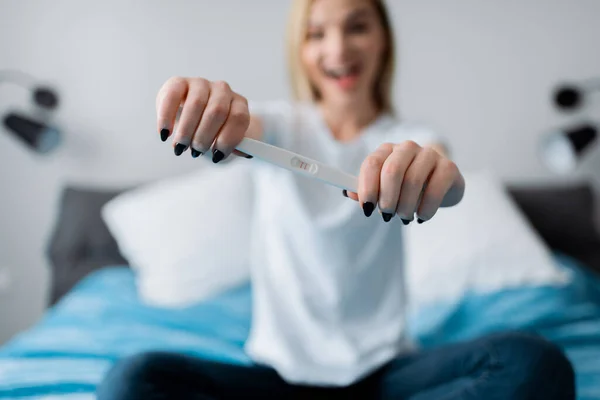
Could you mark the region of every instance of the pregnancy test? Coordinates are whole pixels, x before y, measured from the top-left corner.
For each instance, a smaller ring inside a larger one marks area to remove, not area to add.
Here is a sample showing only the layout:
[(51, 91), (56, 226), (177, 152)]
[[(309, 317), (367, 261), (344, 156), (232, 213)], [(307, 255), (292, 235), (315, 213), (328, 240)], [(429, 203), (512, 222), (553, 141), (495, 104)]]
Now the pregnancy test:
[(319, 180), (330, 185), (353, 192), (357, 192), (358, 182), (357, 177), (349, 174), (337, 168), (330, 166), (295, 153), (266, 143), (249, 138), (244, 138), (236, 149), (266, 162), (305, 176), (310, 178)]

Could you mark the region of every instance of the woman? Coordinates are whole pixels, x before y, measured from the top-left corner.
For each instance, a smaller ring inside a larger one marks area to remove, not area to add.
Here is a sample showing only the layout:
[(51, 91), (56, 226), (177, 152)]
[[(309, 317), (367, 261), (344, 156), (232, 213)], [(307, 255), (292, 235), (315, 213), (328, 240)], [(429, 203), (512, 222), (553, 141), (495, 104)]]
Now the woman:
[[(322, 184), (268, 165), (256, 163), (256, 208), (252, 256), (253, 312), (252, 329), (245, 348), (256, 364), (244, 367), (219, 364), (177, 354), (147, 353), (118, 362), (99, 390), (99, 399), (205, 398), (310, 398), (471, 399), (574, 399), (574, 378), (570, 363), (556, 347), (538, 337), (522, 334), (501, 334), (420, 353), (405, 335), (402, 225), (431, 220), (440, 207), (455, 206), (462, 198), (466, 185), (456, 165), (445, 156), (444, 146), (430, 130), (397, 121), (393, 116), (390, 94), (394, 61), (393, 37), (384, 4), (377, 0), (296, 0), (290, 21), (289, 54), (295, 101), (271, 103), (249, 110), (247, 100), (224, 83), (197, 78), (172, 78), (165, 83), (157, 96), (158, 130), (164, 142), (171, 136), (177, 157), (189, 148), (192, 158), (210, 154), (215, 164), (232, 154), (243, 136), (262, 140), (358, 174), (358, 193), (343, 192)], [(177, 131), (172, 133), (179, 106), (183, 103)]]

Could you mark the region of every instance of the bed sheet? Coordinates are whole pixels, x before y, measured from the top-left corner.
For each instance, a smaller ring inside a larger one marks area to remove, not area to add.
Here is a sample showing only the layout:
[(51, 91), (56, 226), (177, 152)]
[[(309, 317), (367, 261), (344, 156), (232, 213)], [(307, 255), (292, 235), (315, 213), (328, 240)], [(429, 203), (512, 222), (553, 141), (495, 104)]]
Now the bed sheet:
[[(99, 271), (86, 278), (36, 325), (16, 337), (0, 349), (0, 398), (49, 399), (95, 399), (94, 391), (111, 365), (119, 358), (145, 350), (175, 351), (224, 362), (243, 364), (251, 362), (242, 349), (249, 331), (251, 311), (251, 287), (245, 285), (191, 307), (175, 310), (143, 306), (136, 294), (133, 270), (112, 266)], [(563, 267), (573, 271), (573, 282), (563, 287), (529, 287), (488, 294), (469, 294), (457, 305), (434, 305), (409, 316), (410, 333), (425, 349), (507, 329), (516, 329), (537, 332), (561, 346), (574, 364), (577, 376), (578, 398), (582, 400), (600, 399), (600, 280), (566, 257), (557, 254), (556, 259)]]

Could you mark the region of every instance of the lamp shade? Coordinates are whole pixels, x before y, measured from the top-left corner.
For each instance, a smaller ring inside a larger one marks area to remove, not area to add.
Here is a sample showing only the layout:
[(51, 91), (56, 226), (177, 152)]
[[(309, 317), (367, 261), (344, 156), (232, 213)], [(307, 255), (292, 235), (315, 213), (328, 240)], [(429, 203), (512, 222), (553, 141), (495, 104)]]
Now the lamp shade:
[(47, 153), (57, 147), (60, 142), (60, 135), (59, 131), (43, 123), (34, 120), (26, 116), (15, 113), (9, 113), (4, 118), (4, 124), (7, 129), (23, 142), (31, 148), (40, 153)]
[(541, 156), (544, 163), (548, 168), (557, 173), (567, 173), (574, 170), (584, 153), (591, 148), (598, 136), (598, 131), (597, 127), (591, 124), (583, 124), (577, 126), (556, 130), (549, 133), (542, 142), (541, 151)]
[(39, 86), (35, 88), (32, 93), (34, 102), (38, 106), (50, 110), (57, 108), (59, 103), (59, 99), (58, 96), (54, 90), (48, 87)]
[(584, 94), (583, 90), (578, 87), (574, 85), (564, 85), (555, 89), (554, 98), (554, 103), (556, 107), (562, 110), (567, 111), (573, 111), (581, 107), (584, 100)]

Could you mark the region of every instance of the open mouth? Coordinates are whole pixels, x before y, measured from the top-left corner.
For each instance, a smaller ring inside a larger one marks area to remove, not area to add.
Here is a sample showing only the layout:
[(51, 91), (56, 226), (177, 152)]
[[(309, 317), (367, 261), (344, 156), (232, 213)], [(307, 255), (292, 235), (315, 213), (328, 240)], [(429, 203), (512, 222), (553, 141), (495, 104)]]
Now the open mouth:
[(352, 64), (341, 67), (331, 68), (323, 67), (322, 69), (325, 76), (331, 79), (336, 81), (339, 85), (345, 88), (348, 88), (354, 85), (358, 79), (361, 71), (360, 65), (356, 64)]
[(339, 79), (348, 77), (357, 76), (360, 72), (360, 68), (358, 64), (353, 64), (355, 65), (350, 65), (342, 67), (332, 68), (323, 67), (323, 71), (326, 76), (333, 79)]

